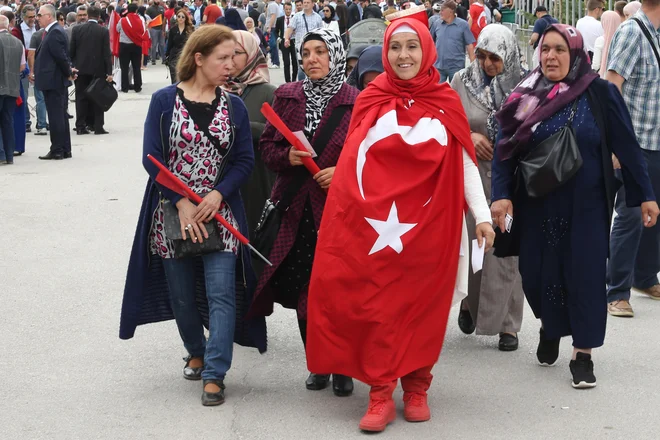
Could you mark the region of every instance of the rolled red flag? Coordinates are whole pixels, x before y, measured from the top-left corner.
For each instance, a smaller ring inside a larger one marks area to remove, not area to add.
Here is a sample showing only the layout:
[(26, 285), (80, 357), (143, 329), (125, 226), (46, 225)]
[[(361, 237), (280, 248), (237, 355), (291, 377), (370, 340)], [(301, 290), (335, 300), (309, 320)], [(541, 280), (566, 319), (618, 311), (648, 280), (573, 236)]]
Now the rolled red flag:
[[(301, 142), (286, 125), (268, 103), (264, 103), (261, 108), (261, 112), (266, 118), (287, 140), (293, 147), (302, 152), (308, 152), (308, 151)], [(302, 158), (303, 164), (313, 176), (320, 172), (320, 169), (314, 160), (310, 157)]]
[[(158, 160), (151, 155), (147, 155), (148, 159), (159, 168), (159, 172), (156, 178), (156, 182), (166, 187), (180, 195), (187, 198), (196, 204), (201, 203), (203, 199), (178, 178)], [(225, 218), (221, 216), (217, 211), (214, 218), (243, 244), (245, 245), (260, 258), (269, 265), (272, 266), (272, 263), (261, 254), (250, 244), (249, 240), (230, 224)]]

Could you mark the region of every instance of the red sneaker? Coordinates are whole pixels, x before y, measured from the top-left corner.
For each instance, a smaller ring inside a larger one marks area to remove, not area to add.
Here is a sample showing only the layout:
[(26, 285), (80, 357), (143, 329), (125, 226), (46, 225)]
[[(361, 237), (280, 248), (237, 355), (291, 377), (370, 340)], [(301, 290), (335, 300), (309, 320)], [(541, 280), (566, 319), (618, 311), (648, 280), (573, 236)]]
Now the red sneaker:
[(395, 420), (396, 416), (396, 411), (394, 401), (391, 399), (370, 399), (369, 407), (366, 413), (360, 421), (359, 428), (364, 431), (375, 432), (383, 432), (388, 424)]
[(424, 422), (430, 420), (431, 416), (429, 407), (427, 401), (427, 397), (426, 393), (404, 393), (404, 417), (407, 422)]

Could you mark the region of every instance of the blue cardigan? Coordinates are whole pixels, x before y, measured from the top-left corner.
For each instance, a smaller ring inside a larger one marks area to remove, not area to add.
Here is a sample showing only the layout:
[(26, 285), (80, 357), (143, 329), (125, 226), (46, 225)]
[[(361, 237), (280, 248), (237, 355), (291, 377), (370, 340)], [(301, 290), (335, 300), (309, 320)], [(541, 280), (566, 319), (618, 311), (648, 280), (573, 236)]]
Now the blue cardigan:
[[(170, 85), (153, 94), (144, 127), (143, 148), (143, 164), (150, 177), (146, 187), (128, 268), (121, 313), (119, 337), (123, 340), (132, 338), (138, 325), (174, 319), (169, 300), (169, 292), (160, 256), (150, 254), (149, 243), (151, 224), (161, 194), (175, 204), (182, 196), (154, 182), (159, 169), (147, 159), (148, 153), (164, 164), (163, 145), (169, 145), (170, 129), (176, 94), (176, 85)], [(225, 175), (215, 188), (222, 194), (225, 201), (230, 205), (243, 234), (248, 237), (248, 228), (243, 204), (239, 189), (247, 180), (254, 165), (254, 157), (250, 124), (247, 109), (239, 97), (230, 94), (233, 114), (233, 123), (236, 128), (234, 143), (229, 154)], [(267, 347), (265, 317), (245, 320), (256, 286), (256, 278), (252, 268), (250, 251), (241, 244), (236, 269), (236, 320), (235, 343), (258, 348), (261, 353), (265, 352)], [(208, 306), (205, 290), (202, 259), (196, 258), (196, 284), (197, 304), (208, 328)]]

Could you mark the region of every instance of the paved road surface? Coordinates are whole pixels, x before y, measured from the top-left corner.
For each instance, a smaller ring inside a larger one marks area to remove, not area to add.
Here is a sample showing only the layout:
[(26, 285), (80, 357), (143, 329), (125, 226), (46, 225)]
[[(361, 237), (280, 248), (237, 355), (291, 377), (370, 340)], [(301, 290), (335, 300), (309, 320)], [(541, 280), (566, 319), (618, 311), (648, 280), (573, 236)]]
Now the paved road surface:
[[(119, 314), (127, 263), (146, 177), (141, 165), (142, 128), (151, 93), (168, 83), (163, 66), (149, 67), (142, 94), (125, 93), (106, 116), (108, 136), (72, 136), (74, 160), (43, 162), (36, 157), (47, 152), (49, 139), (28, 134), (27, 154), (16, 159), (14, 167), (0, 167), (0, 296), (2, 303), (0, 367), (0, 439), (258, 439), (309, 440), (365, 438), (356, 427), (367, 403), (368, 387), (358, 383), (353, 397), (336, 399), (330, 390), (312, 392), (305, 390), (306, 367), (293, 311), (278, 309), (269, 320), (269, 352), (264, 355), (237, 346), (232, 369), (227, 378), (227, 403), (211, 410), (200, 405), (201, 384), (181, 378), (184, 352), (173, 321), (141, 327), (131, 341), (118, 340)], [(505, 354), (496, 350), (497, 337), (464, 336), (458, 329), (453, 309), (444, 350), (436, 367), (430, 397), (433, 418), (429, 423), (409, 424), (402, 420), (401, 389), (396, 392), (399, 419), (378, 438), (389, 439), (660, 439), (660, 396), (658, 327), (660, 304), (637, 295), (632, 300), (638, 316), (632, 320), (610, 319), (606, 346), (594, 353), (599, 387), (586, 391), (574, 391), (569, 385), (570, 340), (564, 339), (558, 367), (542, 369), (535, 362), (538, 323), (527, 308), (519, 351)], [(275, 84), (283, 82), (283, 72), (272, 71)]]

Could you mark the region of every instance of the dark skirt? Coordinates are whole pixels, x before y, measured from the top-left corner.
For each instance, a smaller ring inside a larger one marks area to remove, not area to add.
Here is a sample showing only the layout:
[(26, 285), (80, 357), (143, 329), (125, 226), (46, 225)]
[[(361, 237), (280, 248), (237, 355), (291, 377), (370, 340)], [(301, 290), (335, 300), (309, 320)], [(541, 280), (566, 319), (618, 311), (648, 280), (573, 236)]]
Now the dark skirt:
[(271, 279), (270, 284), (276, 294), (274, 300), (285, 308), (296, 309), (299, 320), (307, 320), (307, 298), (318, 233), (315, 226), (311, 204), (307, 199), (296, 238), (292, 248)]
[[(536, 317), (542, 320), (547, 337), (554, 338), (571, 335), (576, 348), (594, 348), (604, 344), (607, 313), (606, 290), (606, 263), (608, 255), (609, 233), (608, 203), (603, 178), (599, 131), (585, 97), (582, 97), (573, 125), (583, 160), (583, 166), (571, 180), (545, 197), (532, 199), (523, 194), (514, 202), (517, 206), (514, 220), (520, 229), (520, 252), (519, 265), (525, 295)], [(567, 123), (570, 107), (541, 124), (536, 131), (535, 145), (548, 137)]]

